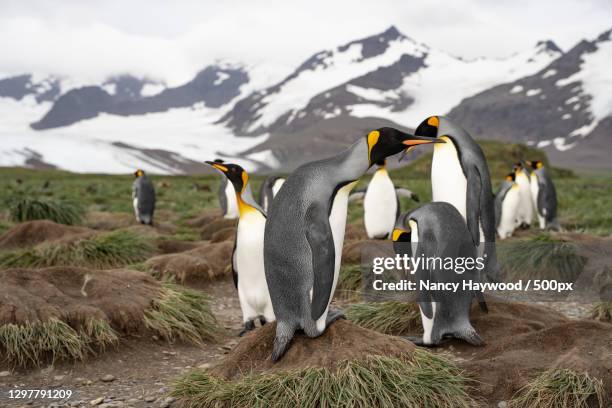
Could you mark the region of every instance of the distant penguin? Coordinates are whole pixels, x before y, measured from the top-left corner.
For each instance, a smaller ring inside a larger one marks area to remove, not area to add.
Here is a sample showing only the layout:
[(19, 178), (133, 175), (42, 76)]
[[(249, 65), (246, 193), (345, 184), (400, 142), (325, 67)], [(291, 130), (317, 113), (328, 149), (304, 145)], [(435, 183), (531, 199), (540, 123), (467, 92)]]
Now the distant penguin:
[(518, 184), (515, 183), (515, 173), (511, 173), (507, 175), (495, 197), (495, 215), (497, 232), (501, 240), (511, 236), (517, 226), (517, 212), (520, 199), (519, 194), (519, 189)]
[(454, 205), (466, 221), (473, 241), (477, 246), (480, 241), (486, 243), (478, 249), (486, 259), (486, 274), (490, 281), (499, 281), (499, 268), (496, 257), (495, 244), (496, 229), (495, 224), (494, 201), (490, 177), (486, 159), (480, 147), (466, 131), (448, 118), (443, 116), (431, 116), (422, 122), (415, 131), (416, 135), (435, 137), (447, 143), (435, 144), (431, 170), (432, 192), (432, 201), (443, 201)]
[[(377, 163), (378, 167), (369, 183), (365, 192), (363, 204), (364, 208), (364, 225), (368, 238), (373, 239), (386, 239), (390, 236), (400, 212), (400, 204), (398, 196), (398, 192), (386, 169), (386, 160)], [(411, 197), (418, 201), (417, 197), (407, 190), (403, 189), (409, 193)]]
[[(219, 202), (222, 212), (223, 217), (229, 219), (235, 219), (239, 217), (239, 212), (233, 185), (228, 180), (226, 177), (222, 177), (221, 182), (218, 193)], [(215, 162), (223, 165), (224, 161), (220, 159), (216, 159)]]
[(277, 175), (273, 175), (266, 178), (261, 185), (259, 195), (259, 202), (264, 211), (268, 211), (271, 202), (282, 186), (285, 182), (285, 178)]
[(413, 145), (435, 142), (435, 139), (413, 136), (392, 128), (381, 128), (360, 139), (346, 150), (333, 157), (303, 165), (290, 175), (271, 204), (265, 232), (264, 254), (266, 277), (276, 317), (278, 321), (272, 356), (272, 361), (277, 361), (287, 350), (296, 330), (302, 329), (308, 337), (320, 336), (330, 323), (343, 316), (339, 311), (330, 311), (329, 307), (337, 282), (345, 231), (349, 193), (362, 175), (374, 164)]
[(513, 167), (513, 170), (515, 174), (515, 181), (519, 188), (519, 195), (520, 199), (517, 214), (517, 219), (520, 227), (524, 229), (530, 227), (534, 214), (534, 208), (531, 193), (530, 177), (528, 169), (525, 168), (521, 162), (516, 162)]
[(530, 177), (530, 187), (532, 202), (537, 214), (540, 228), (543, 229), (550, 229), (559, 230), (560, 228), (557, 219), (557, 196), (555, 186), (546, 169), (542, 161), (537, 160), (533, 161), (528, 161), (525, 163), (533, 168)]
[[(452, 270), (444, 269), (442, 263), (432, 262), (427, 269), (422, 266), (417, 268), (415, 275), (417, 282), (442, 283), (458, 283), (460, 288), (456, 291), (448, 290), (419, 290), (418, 301), (424, 333), (422, 338), (408, 338), (418, 345), (433, 346), (438, 345), (443, 337), (455, 337), (477, 346), (485, 344), (471, 324), (469, 318), (472, 300), (474, 296), (473, 292), (461, 289), (464, 281), (477, 280), (477, 263), (473, 263), (470, 270), (464, 262), (461, 267), (455, 266)], [(476, 259), (477, 250), (463, 217), (453, 205), (445, 202), (433, 202), (424, 205), (409, 213), (400, 217), (396, 228), (393, 232), (394, 248), (398, 254), (413, 256), (421, 256), (425, 259), (438, 258), (446, 260), (450, 258), (454, 260)], [(484, 262), (480, 265), (484, 268)]]
[(151, 225), (153, 224), (153, 218), (156, 200), (156, 194), (154, 186), (143, 170), (137, 169), (134, 174), (135, 178), (132, 188), (132, 193), (133, 205), (137, 221), (142, 224)]
[(275, 319), (264, 270), (263, 248), (266, 219), (265, 213), (252, 197), (248, 174), (240, 165), (208, 161), (206, 163), (220, 171), (229, 180), (234, 192), (239, 212), (239, 216), (235, 244), (232, 256), (232, 264), (234, 283), (238, 291), (240, 304), (243, 315), (244, 330), (241, 335), (255, 328), (255, 320), (259, 319), (262, 325)]

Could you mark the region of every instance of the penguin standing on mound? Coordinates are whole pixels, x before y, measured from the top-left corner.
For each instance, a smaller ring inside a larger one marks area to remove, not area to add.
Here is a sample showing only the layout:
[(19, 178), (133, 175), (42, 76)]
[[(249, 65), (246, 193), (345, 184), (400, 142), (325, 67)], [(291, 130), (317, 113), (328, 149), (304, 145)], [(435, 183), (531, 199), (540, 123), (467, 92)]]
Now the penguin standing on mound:
[[(222, 214), (224, 218), (229, 219), (235, 219), (239, 217), (238, 205), (236, 199), (236, 197), (232, 183), (230, 183), (226, 177), (222, 177), (221, 182), (218, 193), (219, 203), (222, 210)], [(216, 159), (215, 162), (223, 165), (224, 161), (220, 159)]]
[(139, 169), (134, 172), (135, 179), (132, 188), (132, 193), (133, 205), (137, 221), (142, 224), (148, 225), (152, 225), (156, 201), (156, 194), (154, 186), (150, 179), (148, 178), (143, 170)]
[(448, 118), (443, 116), (431, 116), (422, 122), (415, 131), (416, 135), (435, 137), (444, 142), (435, 145), (432, 161), (431, 173), (432, 189), (432, 201), (443, 201), (454, 205), (467, 223), (467, 227), (475, 245), (479, 246), (479, 253), (485, 257), (486, 266), (485, 271), (490, 281), (499, 281), (499, 267), (497, 261), (495, 247), (495, 224), (494, 201), (490, 177), (486, 159), (480, 147), (466, 131)]
[(432, 138), (413, 136), (392, 128), (385, 127), (373, 131), (336, 156), (303, 165), (290, 175), (271, 204), (265, 231), (264, 254), (266, 276), (274, 310), (278, 322), (271, 360), (277, 361), (286, 351), (296, 331), (302, 329), (308, 337), (320, 336), (329, 324), (344, 316), (338, 311), (330, 311), (329, 306), (337, 283), (345, 231), (349, 193), (362, 175), (374, 164), (411, 146), (436, 142)]
[(418, 301), (424, 332), (422, 338), (408, 338), (417, 345), (434, 346), (439, 344), (443, 337), (453, 337), (461, 339), (475, 346), (482, 346), (484, 342), (471, 325), (469, 316), (474, 293), (470, 290), (462, 290), (463, 281), (477, 280), (477, 262), (468, 268), (466, 263), (458, 264), (459, 259), (476, 259), (477, 250), (463, 217), (453, 205), (445, 202), (433, 202), (424, 205), (401, 217), (393, 234), (395, 253), (426, 259), (443, 259), (445, 264), (449, 258), (457, 261), (452, 269), (445, 269), (440, 262), (423, 263), (415, 272), (418, 288), (418, 282), (441, 283), (452, 283), (459, 284), (459, 290), (419, 290)]
[(385, 239), (389, 238), (393, 230), (397, 218), (400, 214), (400, 207), (399, 196), (404, 195), (418, 201), (418, 197), (410, 191), (406, 189), (397, 189), (394, 185), (390, 177), (386, 168), (386, 159), (376, 163), (378, 167), (367, 187), (364, 196), (364, 224), (368, 238), (373, 239)]
[(513, 170), (515, 174), (515, 180), (519, 188), (519, 194), (520, 200), (517, 212), (517, 219), (521, 228), (525, 229), (530, 227), (533, 217), (534, 210), (532, 198), (529, 170), (525, 168), (521, 162), (516, 162), (513, 167)]
[(232, 256), (232, 266), (234, 283), (238, 291), (240, 304), (243, 315), (244, 328), (241, 335), (255, 328), (255, 320), (259, 319), (262, 325), (275, 319), (264, 270), (263, 248), (266, 219), (265, 213), (252, 197), (248, 175), (240, 165), (208, 161), (206, 163), (223, 173), (233, 187), (239, 212), (239, 217), (234, 248)]
[(530, 187), (532, 202), (537, 214), (540, 228), (545, 229), (547, 228), (556, 230), (560, 229), (557, 219), (557, 196), (555, 187), (542, 161), (537, 160), (533, 161), (528, 161), (525, 163), (533, 168), (530, 177)]
[(259, 195), (259, 202), (264, 211), (268, 211), (270, 204), (275, 196), (278, 192), (284, 183), (286, 179), (283, 177), (275, 175), (266, 178), (261, 185)]
[(520, 201), (518, 184), (515, 181), (515, 173), (509, 173), (506, 177), (495, 197), (495, 213), (497, 233), (501, 239), (511, 237), (517, 225), (517, 214), (518, 206)]

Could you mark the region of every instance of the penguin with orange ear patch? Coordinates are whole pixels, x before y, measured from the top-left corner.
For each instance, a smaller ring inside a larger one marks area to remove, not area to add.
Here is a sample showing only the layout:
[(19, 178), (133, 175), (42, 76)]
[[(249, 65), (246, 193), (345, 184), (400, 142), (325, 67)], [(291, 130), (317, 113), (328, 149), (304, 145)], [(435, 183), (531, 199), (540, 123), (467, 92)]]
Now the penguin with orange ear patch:
[(132, 193), (133, 205), (137, 221), (148, 226), (153, 224), (153, 218), (156, 200), (156, 194), (154, 186), (150, 179), (148, 178), (143, 170), (139, 169), (134, 172), (135, 179), (132, 188)]

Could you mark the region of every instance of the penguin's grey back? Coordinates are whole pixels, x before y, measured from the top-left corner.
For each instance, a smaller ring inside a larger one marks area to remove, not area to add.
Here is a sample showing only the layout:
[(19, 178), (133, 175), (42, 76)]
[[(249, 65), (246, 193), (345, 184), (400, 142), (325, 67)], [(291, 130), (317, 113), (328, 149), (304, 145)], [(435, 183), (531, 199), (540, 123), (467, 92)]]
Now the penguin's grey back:
[(134, 197), (137, 198), (137, 208), (141, 222), (148, 224), (152, 224), (156, 201), (156, 194), (154, 186), (150, 179), (145, 174), (135, 180), (133, 184)]
[(534, 171), (537, 177), (539, 187), (538, 189), (537, 206), (538, 213), (542, 214), (542, 210), (546, 209), (545, 215), (546, 225), (556, 222), (557, 204), (557, 198), (556, 189), (553, 182), (545, 168), (535, 169)]

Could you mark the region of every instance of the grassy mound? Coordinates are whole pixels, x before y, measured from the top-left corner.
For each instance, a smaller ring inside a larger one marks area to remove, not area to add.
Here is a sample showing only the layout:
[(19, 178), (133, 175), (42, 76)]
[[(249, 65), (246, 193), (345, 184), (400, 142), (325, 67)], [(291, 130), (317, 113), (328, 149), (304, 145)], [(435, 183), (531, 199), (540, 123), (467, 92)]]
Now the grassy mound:
[(411, 358), (394, 358), (382, 356), (369, 356), (364, 359), (340, 362), (335, 370), (324, 367), (313, 367), (259, 375), (251, 374), (233, 381), (220, 378), (203, 371), (195, 371), (178, 380), (172, 394), (183, 402), (185, 407), (260, 407), (355, 407), (470, 407), (474, 403), (468, 394), (468, 381), (452, 362), (442, 357), (417, 349)]
[(510, 407), (517, 408), (575, 408), (604, 407), (604, 394), (602, 381), (592, 377), (586, 372), (581, 373), (568, 369), (552, 369), (544, 372), (519, 390), (510, 402)]
[(601, 321), (606, 322), (612, 322), (612, 302), (601, 302), (594, 305), (590, 312), (591, 318)]
[(521, 240), (510, 242), (502, 242), (497, 247), (498, 259), (506, 280), (511, 281), (528, 278), (547, 279), (554, 279), (564, 282), (574, 282), (583, 270), (588, 258), (579, 254), (579, 245), (559, 238), (554, 238), (547, 234), (541, 234), (531, 239)]
[(336, 292), (339, 297), (351, 300), (359, 299), (362, 286), (362, 271), (360, 265), (348, 264), (341, 267), (338, 279), (337, 288)]
[(417, 305), (413, 303), (407, 303), (396, 301), (387, 301), (385, 302), (363, 303), (349, 305), (345, 310), (346, 315), (349, 320), (362, 327), (377, 331), (382, 333), (398, 335), (407, 333), (420, 327), (420, 313)]
[(18, 199), (12, 200), (8, 203), (10, 219), (15, 222), (21, 222), (44, 219), (53, 221), (60, 224), (73, 225), (81, 223), (85, 212), (82, 207), (74, 201), (63, 201), (47, 199), (40, 199), (23, 197)]
[(116, 345), (122, 337), (132, 334), (153, 333), (169, 341), (180, 340), (198, 345), (217, 340), (222, 332), (210, 310), (210, 299), (203, 293), (168, 284), (161, 284), (145, 273), (122, 269), (106, 271), (67, 267), (63, 268), (29, 269), (11, 269), (0, 271), (0, 280), (5, 284), (0, 287), (0, 358), (15, 366), (25, 366), (38, 365), (51, 359), (81, 360), (90, 355), (95, 355), (109, 345)]
[(150, 239), (131, 231), (120, 230), (112, 232), (64, 242), (43, 243), (34, 247), (14, 250), (0, 253), (0, 267), (7, 268), (21, 267), (30, 268), (36, 268), (54, 266), (83, 266), (99, 268), (113, 267), (140, 262), (148, 258), (154, 252), (154, 247)]

